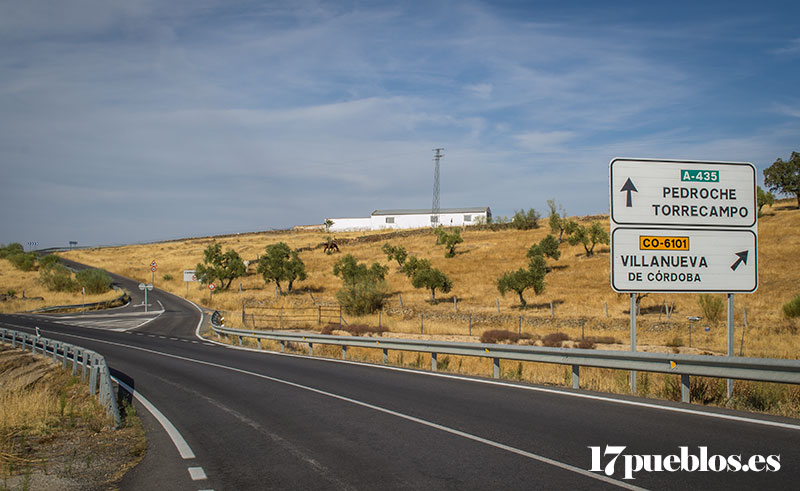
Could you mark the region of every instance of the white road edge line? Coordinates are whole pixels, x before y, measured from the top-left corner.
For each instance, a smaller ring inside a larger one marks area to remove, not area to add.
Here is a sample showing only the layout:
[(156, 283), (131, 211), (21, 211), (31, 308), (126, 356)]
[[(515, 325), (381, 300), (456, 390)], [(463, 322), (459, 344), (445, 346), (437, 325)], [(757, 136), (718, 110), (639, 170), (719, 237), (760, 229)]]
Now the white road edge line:
[(175, 427), (151, 402), (138, 392), (128, 385), (115, 377), (111, 378), (126, 390), (152, 414), (165, 430), (183, 459), (194, 459), (195, 455), (185, 440), (180, 433)]

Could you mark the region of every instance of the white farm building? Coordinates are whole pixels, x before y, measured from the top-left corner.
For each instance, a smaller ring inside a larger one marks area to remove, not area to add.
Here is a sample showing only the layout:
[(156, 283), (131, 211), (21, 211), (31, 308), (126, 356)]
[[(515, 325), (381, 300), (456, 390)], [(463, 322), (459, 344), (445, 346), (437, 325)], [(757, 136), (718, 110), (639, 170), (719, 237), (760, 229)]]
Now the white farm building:
[(436, 226), (440, 224), (444, 226), (465, 226), (488, 222), (492, 218), (490, 207), (474, 207), (470, 208), (445, 208), (440, 210), (438, 216), (433, 215), (431, 209), (410, 209), (374, 210), (369, 217), (361, 218), (328, 218), (333, 223), (328, 230), (332, 232), (367, 230), (398, 229), (406, 229)]

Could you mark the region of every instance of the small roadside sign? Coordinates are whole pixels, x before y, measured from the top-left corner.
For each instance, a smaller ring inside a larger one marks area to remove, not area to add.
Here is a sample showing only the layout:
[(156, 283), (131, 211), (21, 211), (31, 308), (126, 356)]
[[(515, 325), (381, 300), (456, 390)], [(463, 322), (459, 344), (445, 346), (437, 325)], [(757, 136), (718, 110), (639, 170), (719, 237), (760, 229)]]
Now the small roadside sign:
[(209, 290), (213, 291), (215, 289), (215, 285), (212, 283), (211, 282), (208, 286)]
[(154, 259), (151, 263), (152, 268), (153, 267), (156, 267), (157, 265), (156, 261)]
[(152, 273), (156, 272), (157, 268), (156, 266), (151, 266), (151, 272), (154, 272)]
[(183, 273), (183, 280), (186, 282), (197, 282), (197, 278), (195, 272), (195, 270), (184, 270)]

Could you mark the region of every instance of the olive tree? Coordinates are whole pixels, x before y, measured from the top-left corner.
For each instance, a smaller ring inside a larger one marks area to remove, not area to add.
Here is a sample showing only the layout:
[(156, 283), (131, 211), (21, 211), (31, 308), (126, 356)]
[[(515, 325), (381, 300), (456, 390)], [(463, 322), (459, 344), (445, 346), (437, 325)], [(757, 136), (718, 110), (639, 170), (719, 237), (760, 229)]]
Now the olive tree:
[(296, 251), (291, 250), (289, 246), (284, 242), (280, 242), (266, 247), (264, 256), (260, 257), (257, 272), (261, 274), (266, 283), (275, 282), (279, 293), (282, 293), (280, 282), (285, 280), (288, 284), (287, 291), (291, 293), (294, 281), (299, 280), (305, 280), (307, 277), (304, 264)]

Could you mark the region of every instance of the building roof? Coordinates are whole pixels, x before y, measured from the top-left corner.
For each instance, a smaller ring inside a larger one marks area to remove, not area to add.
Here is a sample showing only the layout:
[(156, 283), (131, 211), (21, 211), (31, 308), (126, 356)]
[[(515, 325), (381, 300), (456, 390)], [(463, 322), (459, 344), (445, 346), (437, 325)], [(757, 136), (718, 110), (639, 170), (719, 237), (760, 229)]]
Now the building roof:
[[(376, 210), (371, 213), (371, 216), (398, 215), (431, 215), (433, 211), (429, 208), (427, 209), (398, 209)], [(450, 214), (473, 213), (490, 213), (489, 207), (470, 207), (466, 208), (443, 208), (439, 210), (439, 214)]]

